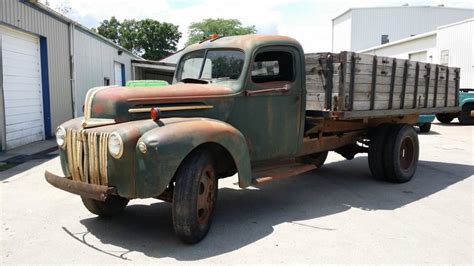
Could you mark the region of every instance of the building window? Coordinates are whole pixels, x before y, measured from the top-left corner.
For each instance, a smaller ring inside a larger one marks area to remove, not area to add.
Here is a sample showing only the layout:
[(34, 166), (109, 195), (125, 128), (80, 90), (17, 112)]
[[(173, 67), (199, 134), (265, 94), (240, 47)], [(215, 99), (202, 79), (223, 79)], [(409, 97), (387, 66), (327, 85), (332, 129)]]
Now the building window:
[(388, 43), (389, 43), (389, 35), (381, 35), (381, 43), (382, 45)]
[(443, 65), (448, 66), (449, 64), (449, 50), (442, 50), (440, 54), (440, 64)]

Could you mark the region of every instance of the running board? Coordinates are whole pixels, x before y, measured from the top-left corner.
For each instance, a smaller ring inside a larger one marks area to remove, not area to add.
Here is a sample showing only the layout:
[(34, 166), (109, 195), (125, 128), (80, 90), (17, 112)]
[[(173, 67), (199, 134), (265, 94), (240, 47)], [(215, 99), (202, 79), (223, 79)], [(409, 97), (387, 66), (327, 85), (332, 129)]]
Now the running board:
[(252, 185), (256, 185), (272, 181), (278, 179), (284, 178), (297, 175), (316, 169), (316, 165), (309, 164), (297, 163), (293, 162), (288, 164), (271, 167), (259, 168), (255, 169), (252, 173), (253, 176), (252, 181)]

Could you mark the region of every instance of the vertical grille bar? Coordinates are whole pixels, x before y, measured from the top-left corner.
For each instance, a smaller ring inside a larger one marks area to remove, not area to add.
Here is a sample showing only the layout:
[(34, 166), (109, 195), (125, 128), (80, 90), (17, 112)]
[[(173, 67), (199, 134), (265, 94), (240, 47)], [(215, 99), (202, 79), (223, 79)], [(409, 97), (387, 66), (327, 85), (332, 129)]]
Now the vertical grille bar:
[(66, 129), (66, 144), (68, 163), (68, 168), (73, 180), (92, 184), (103, 185), (108, 185), (107, 166), (107, 143), (109, 135), (108, 133), (87, 132), (83, 130), (77, 131), (70, 129)]

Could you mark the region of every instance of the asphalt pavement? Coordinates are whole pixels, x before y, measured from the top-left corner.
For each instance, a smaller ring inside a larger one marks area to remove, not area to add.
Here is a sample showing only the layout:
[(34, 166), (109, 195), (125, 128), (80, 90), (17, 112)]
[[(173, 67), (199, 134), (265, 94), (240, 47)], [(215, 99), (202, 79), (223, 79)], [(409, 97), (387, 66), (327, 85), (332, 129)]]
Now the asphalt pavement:
[(372, 180), (365, 154), (357, 156), (354, 160), (347, 161), (337, 154), (331, 152), (324, 168), (308, 173), (243, 190), (238, 188), (236, 176), (221, 180), (216, 215), (209, 235), (197, 245), (184, 245), (173, 234), (170, 204), (155, 199), (133, 200), (122, 214), (111, 219), (100, 219), (86, 211), (79, 197), (59, 190), (46, 183), (43, 174), (46, 168), (60, 174), (59, 159), (34, 159), (0, 173), (0, 263), (91, 263), (95, 264), (136, 263), (255, 263), (454, 263), (473, 264), (473, 182), (474, 166), (473, 149), (474, 127), (434, 124), (430, 133), (420, 135), (420, 160), (416, 175), (410, 183), (393, 184)]

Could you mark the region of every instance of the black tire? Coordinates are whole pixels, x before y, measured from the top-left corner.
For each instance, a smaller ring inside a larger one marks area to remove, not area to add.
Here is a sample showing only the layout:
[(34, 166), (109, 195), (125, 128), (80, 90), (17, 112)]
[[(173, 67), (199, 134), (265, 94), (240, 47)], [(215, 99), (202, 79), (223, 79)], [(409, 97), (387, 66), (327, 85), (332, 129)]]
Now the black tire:
[(419, 156), (419, 145), (418, 136), (412, 125), (404, 124), (400, 124), (392, 126), (386, 140), (384, 151), (384, 164), (385, 174), (388, 181), (396, 183), (403, 183), (411, 180), (416, 170)]
[(425, 123), (419, 126), (420, 132), (425, 133), (431, 132), (430, 131), (431, 127), (431, 123)]
[(372, 131), (370, 135), (370, 139), (368, 155), (369, 168), (373, 177), (378, 180), (382, 180), (386, 181), (387, 179), (384, 169), (383, 163), (384, 153), (384, 149), (387, 136), (389, 132), (390, 126), (389, 124), (383, 124), (378, 126)]
[(456, 114), (443, 113), (441, 114), (436, 114), (436, 117), (441, 123), (448, 124), (456, 117)]
[(123, 211), (127, 205), (129, 201), (128, 199), (113, 195), (109, 195), (104, 202), (88, 198), (82, 197), (81, 198), (84, 205), (90, 212), (97, 215), (101, 217), (111, 217)]
[(324, 152), (315, 153), (313, 154), (307, 155), (303, 157), (303, 163), (308, 164), (314, 164), (318, 170), (320, 168), (323, 166), (328, 155), (328, 151), (324, 151)]
[(472, 117), (470, 113), (474, 110), (474, 104), (467, 103), (462, 106), (462, 109), (458, 116), (458, 117), (460, 124), (465, 125), (474, 125), (474, 117)]
[(210, 228), (212, 221), (217, 198), (218, 186), (218, 180), (213, 161), (210, 154), (204, 151), (202, 152), (196, 151), (189, 155), (180, 166), (176, 174), (176, 180), (173, 197), (172, 207), (172, 211), (174, 231), (181, 241), (188, 244), (193, 244), (202, 240), (207, 234)]

